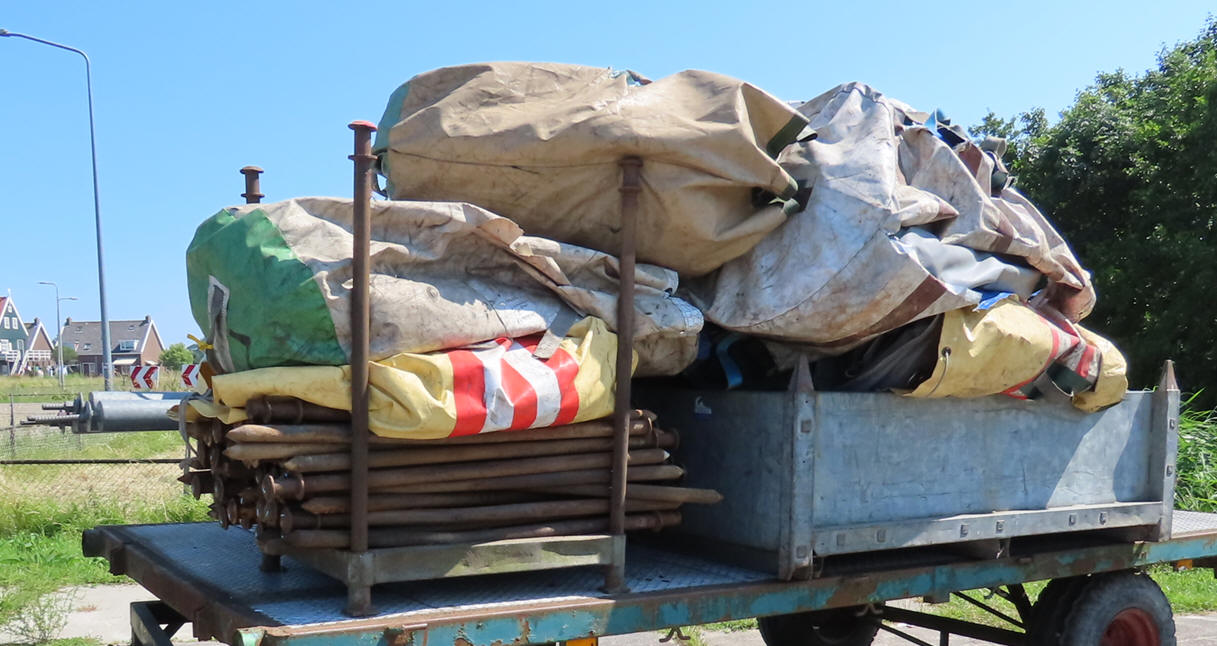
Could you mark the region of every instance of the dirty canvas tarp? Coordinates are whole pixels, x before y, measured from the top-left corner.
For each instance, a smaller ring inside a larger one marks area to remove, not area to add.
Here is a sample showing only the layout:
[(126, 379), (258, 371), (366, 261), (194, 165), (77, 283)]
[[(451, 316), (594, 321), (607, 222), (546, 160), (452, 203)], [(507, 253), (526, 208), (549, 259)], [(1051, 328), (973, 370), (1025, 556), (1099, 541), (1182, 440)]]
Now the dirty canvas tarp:
[[(614, 399), (616, 337), (601, 320), (591, 317), (575, 323), (550, 357), (542, 360), (532, 356), (541, 336), (512, 339), (498, 339), (458, 349), (429, 353), (402, 353), (369, 364), (369, 428), (379, 436), (412, 439), (428, 439), (569, 424), (610, 416)], [(213, 377), (214, 402), (196, 400), (190, 403), (200, 413), (232, 425), (245, 420), (244, 405), (251, 399), (264, 396), (288, 396), (330, 408), (350, 410), (350, 366), (297, 366), (255, 369)]]
[(457, 200), (473, 203), (512, 219), (531, 233), (616, 254), (619, 250), (620, 160), (626, 156), (640, 156), (644, 163), (638, 220), (638, 259), (698, 276), (745, 252), (784, 221), (797, 184), (774, 159), (802, 131), (806, 120), (785, 103), (746, 83), (710, 72), (686, 71), (650, 83), (633, 73), (573, 65), (505, 62), (442, 68), (414, 77), (391, 96), (377, 134), (376, 151), (389, 196), (396, 199)]
[[(549, 349), (584, 315), (614, 320), (617, 289), (615, 257), (526, 235), (515, 223), (475, 206), (459, 203), (373, 201), (371, 259), (371, 358), (378, 361), (403, 352), (425, 352), (460, 347), (496, 338), (519, 338), (550, 331)], [(199, 227), (187, 253), (188, 285), (193, 315), (214, 348), (209, 358), (222, 373), (274, 366), (347, 364), (350, 350), (349, 304), (352, 272), (352, 201), (338, 198), (302, 198), (276, 203), (249, 205), (222, 210)], [(672, 374), (684, 368), (693, 358), (702, 318), (697, 310), (670, 295), (678, 287), (675, 271), (641, 264), (637, 268), (636, 329), (639, 374)]]
[(704, 280), (692, 293), (709, 320), (730, 330), (796, 344), (815, 355), (838, 354), (907, 323), (979, 303), (983, 291), (1011, 292), (1025, 299), (1042, 288), (1050, 305), (1075, 322), (1090, 312), (1095, 296), (1088, 277), (1064, 242), (1034, 206), (1008, 185), (996, 156), (959, 137), (957, 131), (861, 84), (845, 84), (799, 107), (819, 137), (788, 146), (780, 160), (794, 177), (812, 187), (808, 205), (746, 254), (724, 265), (717, 275)]

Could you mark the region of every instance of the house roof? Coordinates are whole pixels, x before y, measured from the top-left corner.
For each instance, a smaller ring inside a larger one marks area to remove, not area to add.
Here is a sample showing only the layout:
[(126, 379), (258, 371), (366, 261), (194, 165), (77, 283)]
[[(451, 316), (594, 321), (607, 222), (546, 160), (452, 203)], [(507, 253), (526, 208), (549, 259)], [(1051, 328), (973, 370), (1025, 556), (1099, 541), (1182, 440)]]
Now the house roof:
[[(111, 353), (118, 353), (117, 347), (124, 341), (136, 341), (136, 349), (122, 354), (142, 352), (152, 335), (156, 335), (156, 340), (160, 341), (159, 333), (150, 315), (141, 320), (113, 320), (109, 322), (111, 347)], [(99, 321), (75, 321), (70, 318), (66, 320), (61, 334), (65, 344), (72, 347), (80, 354), (102, 354), (101, 337), (101, 326)]]
[(27, 334), (26, 348), (31, 350), (34, 349), (37, 342), (37, 337), (41, 336), (49, 347), (54, 347), (48, 331), (39, 318), (36, 317), (33, 322), (24, 324)]
[(0, 296), (0, 316), (4, 313), (7, 305), (11, 303), (15, 314), (21, 320), (21, 316), (11, 296)]

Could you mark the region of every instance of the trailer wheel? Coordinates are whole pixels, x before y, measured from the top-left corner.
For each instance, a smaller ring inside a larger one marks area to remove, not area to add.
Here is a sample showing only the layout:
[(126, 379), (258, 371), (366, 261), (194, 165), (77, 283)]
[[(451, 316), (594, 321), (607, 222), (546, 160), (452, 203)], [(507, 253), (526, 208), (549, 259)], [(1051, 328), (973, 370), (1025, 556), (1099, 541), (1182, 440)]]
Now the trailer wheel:
[(1090, 577), (1080, 592), (1064, 622), (1060, 643), (1072, 646), (1176, 646), (1175, 629), (1171, 606), (1158, 585), (1146, 574), (1127, 571)]
[(1069, 613), (1078, 594), (1087, 581), (1087, 576), (1052, 579), (1041, 591), (1033, 606), (1031, 614), (1027, 621), (1028, 644), (1039, 646), (1056, 646), (1060, 644), (1060, 637), (1065, 619)]
[(860, 616), (861, 607), (829, 610), (762, 617), (758, 618), (759, 632), (767, 646), (870, 646), (879, 629), (877, 619), (871, 616)]

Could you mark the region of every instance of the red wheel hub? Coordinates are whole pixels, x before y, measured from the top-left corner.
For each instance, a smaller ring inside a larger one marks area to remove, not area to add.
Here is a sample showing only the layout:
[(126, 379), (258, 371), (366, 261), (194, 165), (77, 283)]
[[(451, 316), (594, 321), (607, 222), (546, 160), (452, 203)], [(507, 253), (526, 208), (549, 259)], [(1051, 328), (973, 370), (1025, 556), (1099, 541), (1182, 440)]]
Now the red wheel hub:
[(1107, 627), (1102, 638), (1100, 646), (1160, 646), (1159, 633), (1158, 628), (1152, 616), (1144, 610), (1137, 608), (1128, 608), (1118, 613)]

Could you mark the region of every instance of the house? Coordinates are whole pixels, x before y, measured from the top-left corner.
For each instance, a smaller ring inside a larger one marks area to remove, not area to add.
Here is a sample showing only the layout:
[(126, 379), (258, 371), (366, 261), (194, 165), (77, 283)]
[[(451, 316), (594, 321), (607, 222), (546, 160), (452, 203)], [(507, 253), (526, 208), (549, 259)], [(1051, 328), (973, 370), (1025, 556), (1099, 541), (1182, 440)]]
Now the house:
[(35, 318), (32, 323), (24, 323), (11, 296), (0, 297), (0, 375), (14, 375), (27, 374), (40, 368), (45, 371), (52, 365), (51, 354), (53, 346), (49, 335), (39, 319)]
[[(115, 320), (109, 322), (112, 361), (115, 374), (129, 374), (134, 367), (157, 365), (164, 346), (155, 324), (149, 315), (141, 320)], [(103, 361), (103, 353), (101, 341), (101, 324), (97, 321), (76, 321), (66, 318), (61, 334), (66, 347), (72, 347), (77, 353), (77, 365), (80, 373), (87, 376), (100, 375)]]
[(56, 361), (53, 342), (41, 320), (35, 316), (33, 322), (24, 324), (27, 334), (25, 343), (26, 353), (22, 360), (18, 374), (26, 374), (35, 373), (41, 370), (43, 374), (51, 374)]
[(20, 374), (18, 369), (25, 354), (27, 332), (11, 296), (0, 296), (0, 375)]

